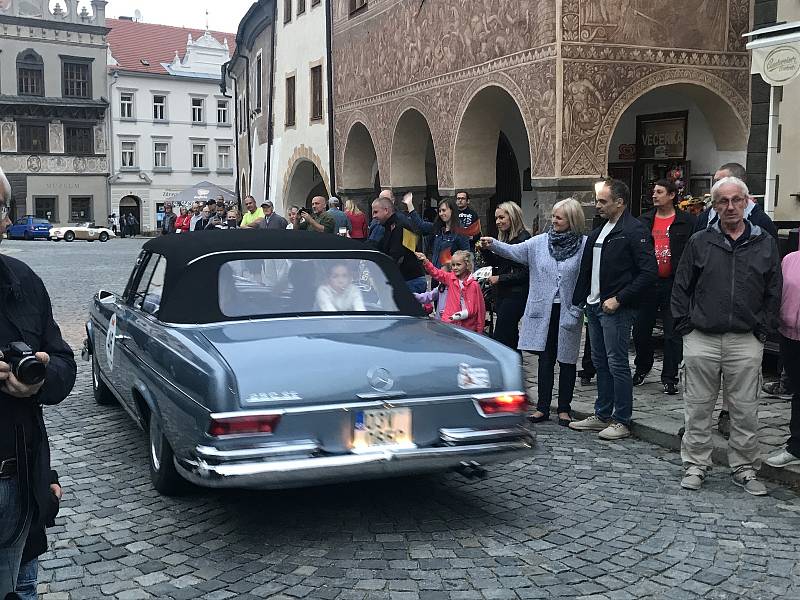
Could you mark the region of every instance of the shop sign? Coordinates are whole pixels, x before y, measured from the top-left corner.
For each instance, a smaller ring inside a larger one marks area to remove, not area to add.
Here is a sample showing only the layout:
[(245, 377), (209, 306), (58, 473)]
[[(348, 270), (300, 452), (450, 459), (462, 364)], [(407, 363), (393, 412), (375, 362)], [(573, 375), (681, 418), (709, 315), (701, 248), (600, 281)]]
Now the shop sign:
[(800, 72), (800, 52), (795, 46), (787, 45), (783, 45), (771, 49), (764, 59), (762, 74), (765, 81), (774, 86), (781, 86), (788, 83), (797, 77)]
[(637, 118), (637, 146), (636, 159), (641, 160), (684, 159), (686, 155), (686, 135), (687, 115), (683, 113), (679, 116), (671, 115), (661, 115), (641, 116)]

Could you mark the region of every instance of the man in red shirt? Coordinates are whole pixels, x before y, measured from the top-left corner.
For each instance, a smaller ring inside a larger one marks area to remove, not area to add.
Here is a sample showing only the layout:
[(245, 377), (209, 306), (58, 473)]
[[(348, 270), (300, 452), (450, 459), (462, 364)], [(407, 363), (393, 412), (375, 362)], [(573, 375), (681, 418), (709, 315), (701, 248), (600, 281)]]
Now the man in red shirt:
[(675, 208), (678, 190), (672, 181), (663, 178), (655, 183), (652, 196), (654, 208), (641, 215), (640, 219), (652, 236), (658, 268), (658, 279), (647, 298), (642, 301), (633, 332), (633, 337), (636, 353), (633, 385), (638, 386), (643, 384), (654, 363), (654, 353), (652, 333), (658, 313), (661, 313), (664, 336), (664, 355), (661, 376), (664, 393), (671, 395), (677, 394), (678, 368), (682, 358), (682, 341), (680, 336), (674, 334), (670, 302), (674, 278), (684, 248), (695, 229), (695, 219), (693, 215)]

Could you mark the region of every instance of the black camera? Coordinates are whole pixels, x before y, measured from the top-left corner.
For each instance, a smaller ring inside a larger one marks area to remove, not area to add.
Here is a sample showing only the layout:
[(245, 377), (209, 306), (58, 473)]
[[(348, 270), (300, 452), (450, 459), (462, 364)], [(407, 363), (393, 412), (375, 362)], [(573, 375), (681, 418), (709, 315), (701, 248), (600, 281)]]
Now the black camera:
[(24, 342), (12, 342), (8, 346), (0, 348), (2, 355), (1, 360), (9, 364), (14, 375), (21, 383), (28, 385), (34, 385), (44, 381), (46, 374), (46, 365), (36, 359), (35, 355), (31, 348)]

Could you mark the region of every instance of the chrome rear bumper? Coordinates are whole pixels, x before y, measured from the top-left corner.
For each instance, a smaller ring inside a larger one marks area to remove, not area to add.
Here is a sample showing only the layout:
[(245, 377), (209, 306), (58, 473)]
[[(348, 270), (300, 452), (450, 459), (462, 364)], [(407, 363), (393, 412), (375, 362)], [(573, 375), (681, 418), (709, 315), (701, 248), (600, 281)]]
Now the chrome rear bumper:
[(283, 446), (272, 446), (259, 453), (258, 449), (224, 452), (208, 447), (198, 447), (196, 457), (191, 460), (176, 460), (176, 466), (180, 474), (190, 482), (202, 487), (272, 489), (299, 487), (364, 479), (381, 478), (455, 469), (465, 463), (487, 464), (511, 461), (531, 455), (535, 440), (533, 433), (524, 426), (506, 429), (484, 430), (451, 429), (440, 431), (442, 440), (453, 445), (426, 448), (408, 447), (382, 447), (366, 452), (337, 455), (315, 456), (308, 454), (314, 443), (307, 440)]

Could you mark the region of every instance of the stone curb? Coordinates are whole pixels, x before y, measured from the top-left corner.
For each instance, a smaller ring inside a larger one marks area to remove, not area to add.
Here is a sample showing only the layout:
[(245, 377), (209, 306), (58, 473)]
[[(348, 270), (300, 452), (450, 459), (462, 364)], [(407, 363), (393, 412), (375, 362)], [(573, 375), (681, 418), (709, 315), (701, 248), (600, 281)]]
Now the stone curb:
[[(683, 421), (666, 417), (658, 417), (648, 416), (636, 417), (635, 412), (631, 428), (632, 435), (637, 438), (674, 451), (680, 451), (680, 440), (679, 431), (684, 425)], [(766, 479), (787, 484), (794, 488), (800, 488), (800, 466), (792, 466), (781, 469), (777, 469), (764, 463), (758, 474)], [(714, 462), (723, 466), (728, 466), (727, 453), (727, 441), (714, 430), (713, 434), (714, 448), (712, 455)], [(573, 418), (585, 418), (594, 413), (594, 404), (577, 400), (573, 400), (572, 405)]]

